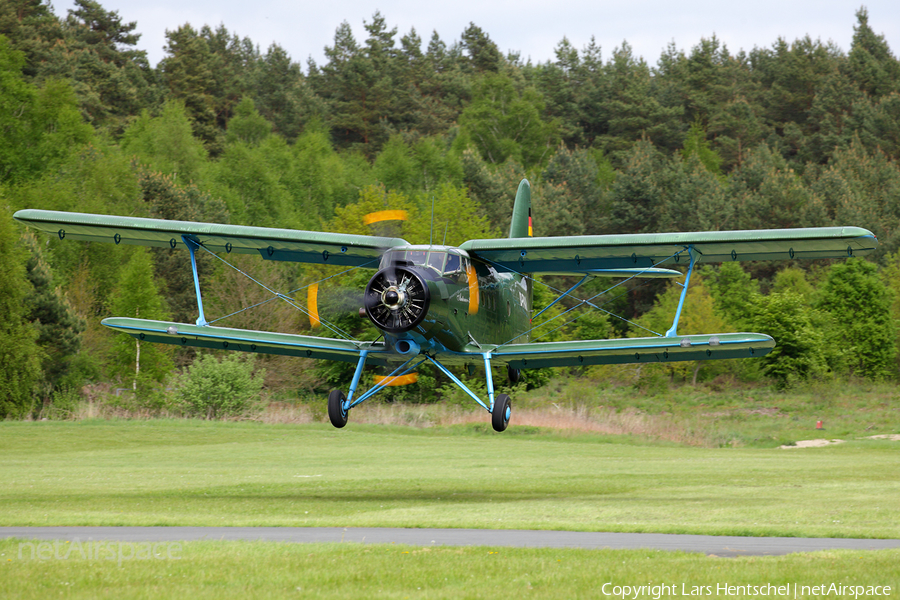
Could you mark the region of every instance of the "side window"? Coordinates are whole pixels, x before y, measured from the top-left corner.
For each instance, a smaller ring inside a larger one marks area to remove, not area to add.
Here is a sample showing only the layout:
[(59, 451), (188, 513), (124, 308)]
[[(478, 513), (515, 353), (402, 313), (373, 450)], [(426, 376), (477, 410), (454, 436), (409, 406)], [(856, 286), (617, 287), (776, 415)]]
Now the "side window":
[(444, 271), (445, 275), (450, 275), (455, 273), (461, 270), (461, 263), (460, 256), (451, 253), (448, 257)]

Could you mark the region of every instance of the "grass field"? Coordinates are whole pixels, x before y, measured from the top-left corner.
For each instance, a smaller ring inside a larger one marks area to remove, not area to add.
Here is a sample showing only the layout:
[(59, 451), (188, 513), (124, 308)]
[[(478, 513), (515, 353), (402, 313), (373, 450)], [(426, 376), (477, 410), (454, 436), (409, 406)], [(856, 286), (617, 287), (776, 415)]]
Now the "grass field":
[[(451, 527), (640, 531), (742, 535), (900, 537), (900, 442), (861, 439), (834, 446), (804, 449), (697, 447), (636, 437), (562, 432), (521, 425), (496, 435), (483, 423), (423, 428), (352, 424), (342, 431), (318, 423), (302, 425), (174, 420), (89, 420), (70, 422), (0, 422), (0, 525), (249, 525)], [(42, 560), (19, 555), (19, 540), (0, 541), (0, 598), (190, 597), (405, 598), (579, 598), (620, 597), (602, 593), (603, 585), (678, 585), (677, 593), (644, 591), (638, 598), (677, 597), (697, 586), (732, 585), (888, 585), (900, 594), (900, 551), (814, 553), (805, 555), (728, 559), (665, 552), (488, 548), (427, 548), (387, 545), (184, 542), (179, 560), (108, 561), (80, 559)], [(728, 597), (760, 597), (758, 590), (744, 588)]]
[[(542, 599), (683, 597), (696, 590), (707, 597), (752, 598), (764, 595), (751, 586), (763, 587), (768, 598), (794, 598), (794, 584), (799, 597), (855, 597), (851, 594), (803, 594), (803, 588), (821, 585), (867, 586), (890, 586), (894, 598), (900, 588), (900, 551), (858, 552), (840, 551), (782, 556), (724, 559), (684, 553), (646, 551), (552, 550), (497, 548), (416, 547), (392, 545), (323, 544), (307, 545), (235, 542), (185, 542), (176, 560), (137, 560), (121, 563), (75, 558), (52, 560), (18, 558), (19, 540), (0, 541), (0, 596), (7, 598), (215, 598), (452, 598), (537, 598)], [(651, 586), (641, 594), (616, 592), (616, 586), (643, 586)], [(787, 595), (774, 593), (768, 586), (789, 586)]]
[(151, 421), (9, 422), (0, 424), (1, 525), (237, 525), (449, 527), (545, 529), (749, 535), (867, 537), (900, 537), (900, 447), (897, 442), (865, 439), (830, 447), (801, 449), (699, 448), (662, 443), (640, 445), (614, 442), (615, 436), (557, 434), (522, 426), (497, 435), (482, 424), (423, 429), (353, 424), (340, 431), (325, 425), (270, 425), (248, 422)]

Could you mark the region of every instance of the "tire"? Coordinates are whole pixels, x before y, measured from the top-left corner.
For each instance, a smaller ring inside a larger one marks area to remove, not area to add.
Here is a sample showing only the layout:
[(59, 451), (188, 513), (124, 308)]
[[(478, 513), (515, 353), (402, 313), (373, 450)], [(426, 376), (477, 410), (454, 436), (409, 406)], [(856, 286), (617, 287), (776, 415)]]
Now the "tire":
[(343, 392), (339, 390), (334, 390), (329, 394), (328, 401), (328, 414), (332, 425), (337, 428), (342, 428), (347, 424), (348, 418), (348, 413), (344, 409), (343, 404), (346, 398)]
[(492, 412), (492, 426), (495, 431), (500, 432), (505, 431), (508, 425), (511, 412), (511, 401), (509, 395), (505, 394), (498, 394), (495, 398), (494, 406)]
[(508, 379), (510, 383), (514, 384), (519, 382), (521, 378), (521, 373), (520, 369), (516, 369), (511, 367), (512, 366), (507, 365), (507, 371)]

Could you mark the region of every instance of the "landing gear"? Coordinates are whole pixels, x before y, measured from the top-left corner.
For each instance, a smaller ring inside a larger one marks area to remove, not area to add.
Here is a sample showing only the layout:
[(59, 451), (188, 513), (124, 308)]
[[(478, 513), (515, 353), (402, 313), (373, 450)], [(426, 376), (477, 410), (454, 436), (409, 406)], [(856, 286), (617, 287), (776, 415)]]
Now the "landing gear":
[(513, 384), (518, 383), (521, 377), (521, 372), (519, 369), (513, 368), (509, 365), (507, 365), (507, 374), (509, 382)]
[(498, 394), (495, 399), (494, 405), (491, 412), (492, 416), (492, 424), (494, 431), (501, 432), (507, 428), (511, 414), (511, 405), (510, 396), (506, 394)]
[(348, 418), (348, 413), (344, 407), (345, 396), (343, 392), (339, 390), (334, 390), (330, 392), (328, 399), (328, 412), (329, 418), (333, 426), (337, 428), (342, 428), (347, 424)]

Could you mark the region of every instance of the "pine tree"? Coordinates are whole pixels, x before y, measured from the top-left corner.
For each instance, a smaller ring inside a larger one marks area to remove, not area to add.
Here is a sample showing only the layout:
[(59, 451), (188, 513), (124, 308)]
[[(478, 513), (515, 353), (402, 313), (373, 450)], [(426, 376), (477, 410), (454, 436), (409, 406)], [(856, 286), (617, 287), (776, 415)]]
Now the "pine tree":
[(24, 300), (26, 311), (25, 318), (34, 325), (38, 333), (36, 341), (42, 350), (42, 376), (40, 384), (42, 397), (45, 404), (49, 401), (51, 393), (56, 390), (71, 369), (73, 360), (81, 345), (81, 335), (85, 327), (84, 322), (79, 319), (54, 283), (52, 272), (44, 257), (37, 239), (32, 232), (26, 232), (22, 238), (22, 246), (28, 254), (26, 265), (26, 276), (30, 284), (30, 288)]
[(850, 52), (848, 57), (849, 65), (849, 72), (861, 90), (874, 97), (882, 96), (898, 90), (900, 83), (900, 63), (893, 55), (883, 35), (876, 35), (869, 25), (867, 8), (863, 7), (856, 12), (857, 24), (854, 28), (854, 34)]

